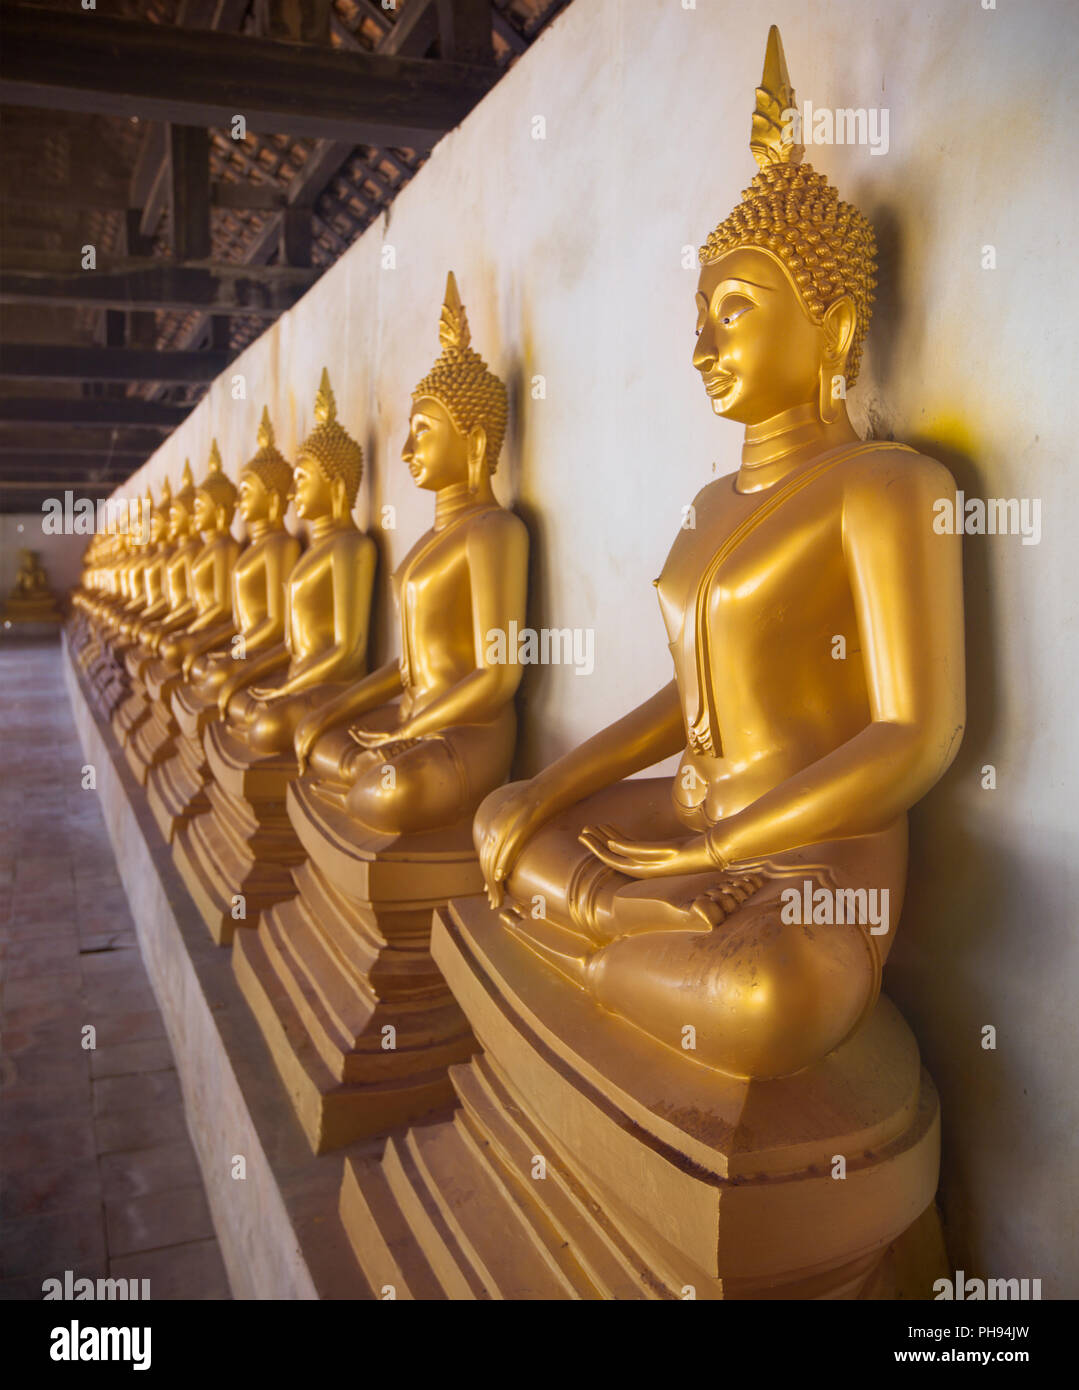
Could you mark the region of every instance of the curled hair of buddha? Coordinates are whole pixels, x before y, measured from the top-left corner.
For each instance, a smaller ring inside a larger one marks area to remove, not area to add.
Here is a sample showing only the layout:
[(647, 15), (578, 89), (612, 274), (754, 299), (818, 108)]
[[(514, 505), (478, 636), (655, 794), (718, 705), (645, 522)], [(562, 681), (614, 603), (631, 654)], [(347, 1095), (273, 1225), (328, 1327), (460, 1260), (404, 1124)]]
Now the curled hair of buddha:
[(256, 477), (268, 493), (275, 494), (284, 500), (288, 495), (292, 481), (292, 468), (276, 446), (273, 428), (267, 407), (264, 407), (257, 435), (258, 451), (244, 466), (242, 474), (251, 474)]
[(443, 351), (433, 367), (412, 392), (413, 401), (425, 397), (434, 399), (444, 406), (457, 430), (465, 437), (477, 424), (485, 429), (487, 442), (487, 464), (491, 474), (495, 471), (505, 435), (508, 415), (508, 400), (505, 385), (489, 368), (481, 356), (470, 346), (471, 336), (466, 314), (460, 299), (453, 271), (447, 275), (446, 293), (439, 324), (439, 340)]
[(359, 443), (353, 440), (336, 418), (336, 404), (327, 370), (323, 368), (315, 405), (316, 426), (300, 446), (299, 457), (309, 459), (317, 465), (325, 478), (331, 483), (341, 479), (344, 483), (349, 509), (354, 505), (363, 471), (363, 452)]
[(700, 250), (701, 264), (710, 264), (734, 249), (751, 248), (771, 252), (788, 271), (813, 322), (820, 324), (828, 307), (846, 294), (855, 306), (856, 324), (847, 360), (846, 373), (849, 385), (856, 381), (876, 287), (876, 242), (870, 222), (855, 208), (842, 200), (821, 174), (802, 161), (805, 147), (792, 141), (790, 128), (783, 124), (782, 114), (797, 109), (777, 28), (772, 25), (753, 121), (751, 149), (761, 168), (731, 214), (714, 229)]
[(229, 477), (223, 471), (221, 458), (216, 438), (211, 444), (206, 476), (198, 486), (197, 491), (206, 495), (215, 508), (234, 509), (236, 498), (236, 488)]

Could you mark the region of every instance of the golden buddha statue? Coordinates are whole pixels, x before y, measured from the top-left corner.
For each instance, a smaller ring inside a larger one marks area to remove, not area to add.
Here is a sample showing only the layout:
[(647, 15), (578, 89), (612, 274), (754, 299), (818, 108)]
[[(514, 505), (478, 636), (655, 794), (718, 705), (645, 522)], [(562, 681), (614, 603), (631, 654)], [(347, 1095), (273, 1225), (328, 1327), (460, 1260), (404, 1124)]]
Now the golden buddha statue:
[(148, 519), (147, 536), (139, 539), (128, 533), (115, 537), (114, 553), (119, 557), (114, 563), (118, 574), (115, 596), (95, 607), (95, 619), (102, 633), (100, 659), (93, 668), (87, 670), (99, 709), (111, 718), (120, 704), (130, 694), (130, 680), (125, 665), (134, 623), (147, 612), (160, 593), (160, 577), (148, 580), (150, 570), (156, 576), (163, 574), (161, 543), (168, 515), (154, 505), (152, 495), (148, 488), (145, 499), (145, 514)]
[(51, 590), (45, 570), (37, 553), (33, 549), (21, 548), (18, 553), (17, 569), (13, 588), (4, 606), (2, 621), (9, 624), (41, 623), (56, 624), (63, 620), (55, 595)]
[(191, 562), (190, 581), (196, 616), (186, 628), (163, 638), (158, 646), (159, 657), (169, 667), (180, 666), (186, 676), (190, 670), (190, 662), (203, 651), (210, 650), (232, 634), (231, 581), (240, 546), (231, 533), (237, 493), (236, 487), (223, 471), (218, 445), (214, 439), (211, 446), (207, 474), (195, 491), (193, 525), (204, 543)]
[(157, 658), (145, 668), (144, 681), (156, 710), (142, 737), (144, 754), (152, 761), (147, 781), (148, 803), (166, 841), (171, 842), (181, 821), (193, 812), (202, 787), (200, 741), (187, 750), (174, 702), (195, 657), (233, 636), (232, 576), (241, 546), (231, 534), (237, 489), (223, 471), (216, 439), (211, 444), (207, 473), (195, 491), (194, 524), (204, 543), (191, 562), (189, 583), (197, 616), (185, 627), (160, 638)]
[(135, 668), (130, 674), (137, 678), (138, 668), (156, 655), (157, 643), (161, 637), (192, 620), (195, 616), (194, 596), (190, 586), (190, 564), (202, 546), (202, 541), (194, 526), (195, 488), (189, 460), (185, 460), (179, 490), (169, 498), (168, 519), (165, 535), (167, 549), (164, 566), (162, 593), (159, 602), (148, 609), (134, 622), (131, 634), (138, 646), (138, 654), (132, 658)]
[(184, 667), (195, 700), (220, 702), (222, 714), (235, 691), (245, 684), (246, 660), (269, 648), (281, 649), (285, 639), (285, 595), (287, 580), (301, 552), (300, 541), (285, 529), (284, 518), (292, 486), (292, 468), (277, 448), (268, 409), (264, 409), (257, 436), (259, 449), (242, 471), (239, 481), (239, 510), (246, 526), (248, 541), (232, 571), (232, 611), (235, 631), (242, 637), (242, 655), (228, 647), (185, 656)]
[[(502, 1255), (507, 1284), (558, 1297), (615, 1296), (777, 1297), (866, 1295), (888, 1246), (933, 1202), (940, 1135), (936, 1097), (911, 1033), (879, 987), (902, 902), (907, 866), (907, 812), (943, 775), (959, 747), (965, 714), (960, 540), (934, 530), (934, 502), (956, 491), (945, 467), (901, 444), (859, 440), (846, 415), (845, 388), (857, 379), (875, 282), (874, 233), (787, 137), (781, 114), (796, 106), (776, 28), (772, 28), (751, 133), (759, 174), (701, 250), (694, 362), (716, 416), (745, 427), (741, 468), (695, 496), (695, 528), (680, 531), (656, 583), (675, 672), (670, 684), (535, 777), (492, 792), (475, 817), (475, 837), (492, 906), (453, 903), (433, 933), (433, 953), (488, 1054), (453, 1075), (477, 1160), (473, 1172), (454, 1168), (454, 1210), (494, 1184), (532, 1187), (557, 1233), (544, 1270), (527, 1241)], [(448, 1126), (415, 1131), (380, 1164), (350, 1165), (342, 1201), (355, 1249), (376, 1285), (388, 1268), (371, 1234), (404, 1148), (437, 1174), (454, 1143)], [(559, 1209), (553, 1183), (527, 1183), (530, 1152), (583, 1188), (604, 1220)], [(624, 1269), (597, 1277), (602, 1222), (623, 1241)], [(674, 779), (624, 780), (677, 752), (682, 763)], [(481, 1204), (460, 1243), (510, 1221)], [(463, 1262), (454, 1276), (493, 1293), (490, 1279)], [(498, 1137), (507, 1124), (528, 1136), (526, 1151)], [(834, 1182), (834, 1155), (844, 1155), (846, 1182)]]
[[(295, 559), (295, 542), (276, 532), (262, 575), (258, 558), (243, 571), (244, 605), (255, 620), (252, 643), (246, 631), (243, 661), (208, 662), (202, 676), (226, 719), (205, 725), (203, 746), (212, 781), (206, 789), (211, 808), (177, 837), (176, 862), (211, 933), (219, 944), (229, 944), (238, 921), (253, 925), (261, 909), (296, 891), (289, 870), (304, 857), (284, 810), (285, 789), (298, 770), (292, 744), (295, 728), (304, 715), (364, 674), (376, 559), (375, 542), (357, 529), (351, 515), (362, 475), (363, 451), (339, 422), (328, 373), (324, 369), (315, 403), (315, 427), (300, 446), (294, 472), (293, 492), (298, 516), (308, 526), (309, 548)], [(269, 441), (262, 459), (274, 463), (262, 486), (288, 466)], [(274, 516), (283, 516), (286, 495), (278, 476)]]
[(166, 600), (166, 579), (169, 544), (167, 537), (172, 498), (170, 485), (167, 478), (162, 483), (160, 502), (155, 504), (148, 489), (146, 500), (149, 511), (149, 540), (143, 547), (138, 569), (132, 575), (134, 592), (130, 601), (119, 616), (116, 626), (121, 638), (133, 637), (135, 623), (141, 618), (152, 619), (163, 614)]
[[(287, 646), (278, 643), (251, 659), (248, 672), (252, 681), (277, 670), (278, 674), (266, 685), (249, 684), (231, 696), (226, 710), (236, 732), (251, 749), (266, 755), (291, 749), (295, 730), (303, 716), (355, 680), (365, 670), (371, 599), (377, 554), (373, 539), (358, 530), (351, 516), (364, 466), (362, 450), (339, 423), (328, 373), (324, 368), (315, 406), (316, 426), (301, 446), (295, 468), (294, 489), (297, 515), (308, 524), (309, 547), (289, 575), (287, 603), (289, 617)], [(287, 667), (279, 670), (287, 654)]]
[[(233, 486), (221, 472), (216, 442), (211, 447), (206, 481), (196, 489), (186, 461), (179, 491), (172, 497), (167, 535), (172, 544), (165, 572), (168, 610), (156, 620), (147, 613), (134, 624), (135, 643), (125, 656), (125, 665), (132, 682), (132, 694), (118, 712), (126, 727), (125, 757), (138, 781), (145, 786), (151, 768), (169, 755), (176, 730), (168, 705), (172, 689), (179, 680), (183, 649), (173, 638), (182, 635), (206, 611), (219, 609), (221, 579), (204, 571), (196, 582), (195, 564), (207, 546), (221, 545), (223, 538), (218, 535), (215, 512), (222, 483)], [(235, 557), (235, 541), (227, 537), (227, 553)], [(224, 593), (228, 593), (228, 574), (224, 575)], [(133, 719), (121, 712), (135, 709)], [(197, 527), (207, 525), (206, 537)]]
[(409, 551), (392, 580), (401, 620), (401, 655), (306, 714), (296, 727), (295, 750), (304, 775), (288, 787), (289, 820), (308, 858), (292, 874), (300, 893), (262, 913), (257, 932), (236, 937), (233, 963), (316, 1152), (423, 1114), (450, 1098), (446, 1067), (469, 1056), (475, 1043), (429, 956), (431, 909), (452, 895), (483, 890), (471, 837), (471, 819), (482, 797), (506, 778), (517, 733), (513, 700), (522, 668), (492, 661), (488, 634), (525, 623), (528, 535), (520, 519), (497, 502), (491, 484), (508, 421), (506, 388), (471, 347), (468, 321), (451, 272), (438, 331), (442, 355), (413, 392), (409, 432), (401, 455), (418, 486), (435, 494), (435, 524)]
[(506, 780), (517, 738), (514, 700), (521, 666), (489, 661), (486, 634), (525, 625), (528, 534), (519, 518), (496, 501), (491, 484), (506, 428), (506, 388), (470, 347), (470, 327), (451, 271), (440, 326), (441, 358), (414, 391), (410, 431), (401, 455), (418, 487), (435, 493), (435, 526), (417, 541), (392, 578), (401, 624), (401, 655), (305, 718), (296, 731), (296, 756), (327, 786), (346, 791), (343, 802), (350, 817), (379, 832), (397, 834), (441, 828), (473, 815), (483, 795)]
[(210, 811), (208, 787), (212, 775), (204, 751), (205, 732), (236, 689), (245, 682), (248, 659), (285, 639), (285, 585), (300, 553), (300, 543), (284, 527), (293, 470), (275, 446), (268, 411), (264, 410), (258, 433), (258, 451), (242, 469), (238, 485), (239, 507), (249, 538), (232, 568), (230, 615), (188, 646), (182, 662), (186, 681), (173, 688), (170, 707), (180, 733), (174, 754), (150, 780), (158, 797), (158, 819), (179, 860), (182, 853), (178, 839), (187, 822)]

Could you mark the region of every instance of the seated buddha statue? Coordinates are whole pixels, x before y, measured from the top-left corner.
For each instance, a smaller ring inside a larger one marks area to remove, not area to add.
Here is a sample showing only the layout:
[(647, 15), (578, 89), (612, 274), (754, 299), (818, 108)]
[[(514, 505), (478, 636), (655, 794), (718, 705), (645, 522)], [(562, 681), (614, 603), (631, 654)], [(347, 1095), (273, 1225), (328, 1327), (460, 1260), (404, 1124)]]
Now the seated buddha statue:
[(481, 798), (508, 775), (516, 738), (514, 699), (522, 668), (490, 660), (487, 634), (525, 623), (528, 535), (522, 520), (497, 502), (491, 484), (505, 433), (507, 406), (505, 387), (471, 347), (467, 318), (450, 272), (440, 326), (441, 357), (413, 393), (409, 433), (401, 454), (417, 486), (435, 494), (435, 524), (408, 552), (392, 579), (401, 625), (401, 655), (307, 715), (297, 728), (295, 746), (302, 769), (308, 762), (324, 793), (342, 802), (349, 815), (371, 829), (392, 835), (444, 828), (472, 815)]
[(49, 584), (45, 570), (37, 553), (33, 549), (21, 548), (18, 554), (17, 569), (13, 588), (4, 606), (3, 621), (16, 622), (57, 622), (60, 618), (58, 604)]
[(184, 657), (184, 672), (190, 683), (190, 697), (197, 702), (219, 704), (223, 714), (234, 692), (247, 683), (247, 661), (274, 646), (281, 651), (285, 636), (285, 584), (301, 552), (300, 542), (285, 529), (284, 518), (292, 485), (292, 468), (277, 448), (268, 411), (264, 409), (258, 432), (258, 450), (244, 467), (239, 478), (239, 510), (246, 526), (248, 542), (232, 569), (232, 627), (243, 638), (242, 652), (214, 647), (199, 653), (192, 651)]
[[(692, 1060), (735, 1078), (784, 1078), (814, 1065), (855, 1034), (875, 1005), (903, 896), (907, 867), (907, 811), (937, 782), (957, 754), (965, 718), (960, 541), (934, 531), (934, 502), (954, 496), (954, 482), (943, 465), (899, 443), (859, 439), (848, 418), (845, 390), (857, 380), (875, 286), (875, 241), (869, 222), (810, 167), (780, 116), (795, 103), (774, 29), (750, 140), (759, 169), (741, 202), (701, 247), (693, 361), (715, 416), (745, 428), (740, 469), (705, 486), (694, 499), (695, 527), (679, 531), (656, 583), (674, 677), (652, 697), (532, 778), (493, 792), (475, 818), (475, 838), (491, 900), (509, 931), (575, 989), (680, 1055), (688, 1025), (696, 1037)], [(883, 928), (834, 906), (869, 901), (874, 889), (890, 907)], [(675, 753), (682, 761), (673, 780), (624, 780)]]
[(142, 549), (140, 567), (134, 577), (134, 595), (118, 616), (116, 626), (120, 639), (131, 639), (135, 624), (141, 617), (150, 619), (164, 611), (163, 605), (166, 601), (166, 574), (170, 548), (167, 536), (171, 503), (171, 489), (167, 478), (163, 481), (159, 503), (154, 504), (151, 492), (147, 491), (147, 504), (149, 508), (149, 541)]
[(268, 755), (291, 751), (296, 728), (304, 716), (353, 683), (364, 672), (377, 551), (371, 538), (358, 530), (351, 516), (363, 470), (363, 451), (336, 419), (336, 406), (328, 375), (324, 368), (315, 406), (316, 426), (301, 444), (294, 472), (295, 511), (308, 527), (309, 546), (289, 572), (285, 602), (287, 614), (286, 640), (262, 646), (244, 662), (245, 688), (237, 689), (229, 680), (218, 699), (226, 708), (231, 729), (255, 752)]
[(143, 612), (133, 625), (132, 636), (139, 650), (137, 661), (142, 664), (156, 654), (158, 644), (164, 636), (194, 620), (196, 614), (194, 594), (191, 584), (191, 564), (204, 543), (194, 526), (195, 489), (189, 461), (185, 460), (179, 490), (169, 498), (162, 593), (158, 602)]
[(231, 580), (240, 546), (230, 532), (236, 503), (236, 487), (223, 471), (218, 445), (213, 440), (206, 475), (195, 490), (193, 524), (203, 543), (191, 560), (189, 584), (195, 615), (187, 626), (163, 636), (158, 645), (159, 658), (170, 668), (181, 667), (187, 672), (188, 662), (203, 651), (211, 649), (232, 632)]

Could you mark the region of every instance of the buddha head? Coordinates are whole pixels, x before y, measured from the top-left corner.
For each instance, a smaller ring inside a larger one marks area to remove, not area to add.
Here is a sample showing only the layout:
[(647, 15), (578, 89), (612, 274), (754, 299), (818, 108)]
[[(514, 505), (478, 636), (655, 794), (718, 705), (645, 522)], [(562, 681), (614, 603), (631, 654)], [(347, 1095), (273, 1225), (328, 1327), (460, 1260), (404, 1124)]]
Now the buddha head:
[(804, 160), (804, 146), (796, 142), (782, 115), (796, 109), (778, 30), (772, 25), (752, 125), (751, 148), (760, 169), (735, 210), (715, 228), (700, 251), (702, 269), (697, 290), (697, 342), (693, 356), (716, 414), (752, 426), (800, 406), (812, 406), (826, 425), (839, 417), (847, 389), (857, 378), (875, 288), (875, 239), (870, 224), (854, 207), (839, 200), (837, 191)]
[(337, 522), (347, 521), (354, 506), (363, 470), (363, 452), (361, 447), (346, 431), (336, 418), (336, 405), (327, 371), (324, 367), (315, 404), (316, 426), (300, 446), (294, 472), (294, 493), (297, 515), (309, 521), (331, 516)]
[(401, 454), (418, 486), (433, 491), (464, 482), (474, 494), (489, 485), (489, 476), (495, 472), (505, 433), (508, 413), (506, 388), (501, 380), (490, 371), (481, 356), (470, 347), (470, 331), (453, 272), (449, 272), (439, 328), (442, 355), (413, 392), (409, 434)]
[(243, 468), (239, 483), (239, 510), (245, 522), (253, 526), (265, 522), (275, 526), (282, 524), (293, 482), (293, 470), (276, 446), (268, 408), (264, 407), (257, 435), (258, 450)]
[(204, 535), (222, 534), (229, 530), (234, 514), (236, 502), (236, 487), (224, 472), (217, 441), (212, 439), (206, 475), (195, 491), (194, 504), (194, 528)]
[(192, 533), (193, 523), (195, 492), (189, 460), (185, 460), (180, 482), (180, 488), (171, 498), (169, 505), (168, 540), (175, 542), (187, 539)]

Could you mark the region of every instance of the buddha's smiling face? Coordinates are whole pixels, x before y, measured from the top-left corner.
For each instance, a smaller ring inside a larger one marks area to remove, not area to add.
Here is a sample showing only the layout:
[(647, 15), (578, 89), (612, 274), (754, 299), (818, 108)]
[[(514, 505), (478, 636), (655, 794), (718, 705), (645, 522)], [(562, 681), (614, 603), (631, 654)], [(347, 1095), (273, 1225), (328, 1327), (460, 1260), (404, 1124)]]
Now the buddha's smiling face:
[(820, 369), (825, 340), (823, 329), (813, 323), (786, 271), (771, 254), (751, 248), (737, 248), (701, 270), (697, 294), (697, 340), (693, 357), (716, 414), (750, 426), (818, 398)]
[(246, 472), (240, 480), (238, 502), (240, 513), (246, 523), (255, 523), (268, 519), (270, 511), (270, 495), (261, 480), (253, 472)]
[(401, 455), (418, 487), (434, 491), (468, 480), (468, 442), (458, 430), (445, 407), (432, 397), (421, 397), (413, 403), (409, 433)]
[(301, 518), (311, 520), (330, 515), (333, 510), (333, 495), (331, 483), (315, 460), (302, 454), (294, 470), (294, 494), (296, 513)]

